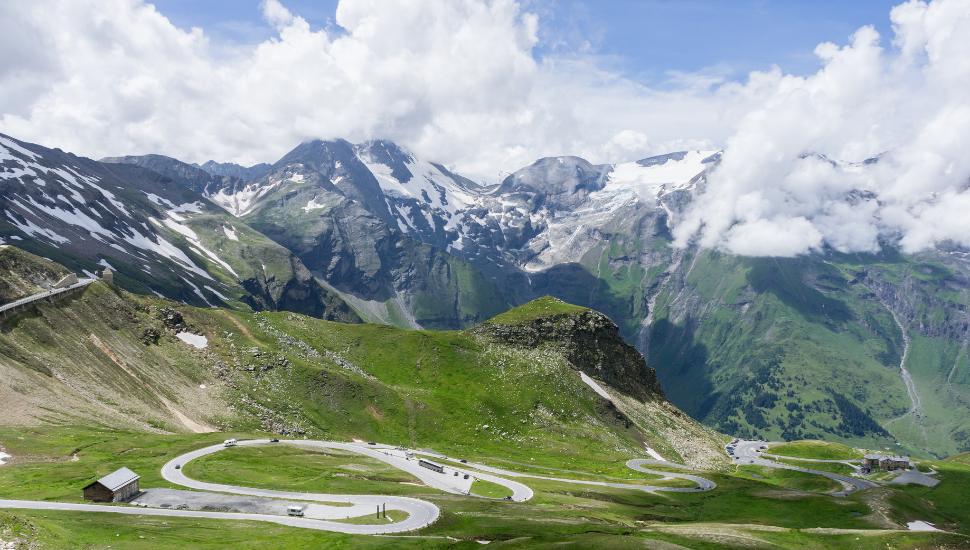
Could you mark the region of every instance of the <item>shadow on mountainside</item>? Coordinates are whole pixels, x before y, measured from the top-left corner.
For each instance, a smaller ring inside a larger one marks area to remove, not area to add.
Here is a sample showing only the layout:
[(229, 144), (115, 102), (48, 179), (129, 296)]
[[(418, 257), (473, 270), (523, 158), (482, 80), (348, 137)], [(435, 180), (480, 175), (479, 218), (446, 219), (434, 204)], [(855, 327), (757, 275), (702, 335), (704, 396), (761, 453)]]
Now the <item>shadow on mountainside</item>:
[(747, 283), (760, 294), (771, 293), (783, 303), (799, 313), (807, 320), (813, 323), (825, 325), (832, 330), (837, 330), (838, 326), (854, 318), (853, 312), (841, 301), (831, 298), (819, 291), (808, 286), (802, 277), (813, 268), (810, 258), (752, 258), (747, 260), (750, 268), (746, 275)]
[(688, 414), (695, 418), (703, 407), (704, 397), (714, 392), (708, 361), (710, 355), (707, 346), (697, 341), (692, 321), (688, 316), (682, 324), (675, 325), (665, 318), (654, 321), (650, 327), (649, 354), (649, 365), (655, 369), (659, 380), (669, 401)]

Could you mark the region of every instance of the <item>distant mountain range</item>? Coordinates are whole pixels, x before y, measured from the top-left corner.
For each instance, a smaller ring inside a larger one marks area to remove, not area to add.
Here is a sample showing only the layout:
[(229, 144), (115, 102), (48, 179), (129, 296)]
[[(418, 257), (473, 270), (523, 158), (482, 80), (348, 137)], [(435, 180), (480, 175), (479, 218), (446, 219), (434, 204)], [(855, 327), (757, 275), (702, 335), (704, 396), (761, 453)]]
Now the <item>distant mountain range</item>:
[[(575, 156), (543, 158), (513, 173), (496, 185), (483, 186), (385, 140), (356, 144), (341, 140), (304, 142), (273, 165), (247, 167), (209, 162), (200, 167), (157, 155), (91, 160), (2, 137), (0, 141), (0, 232), (34, 253), (79, 270), (110, 264), (120, 272), (115, 282), (134, 292), (153, 292), (198, 305), (293, 311), (349, 322), (364, 320), (425, 329), (464, 329), (545, 294), (606, 313), (655, 369), (670, 401), (705, 424), (730, 434), (778, 439), (817, 438), (939, 456), (970, 450), (969, 267), (966, 251), (945, 248), (907, 256), (890, 247), (875, 255), (814, 254), (796, 258), (747, 258), (694, 247), (674, 248), (670, 231), (720, 159), (719, 151), (679, 152), (617, 165), (595, 165)], [(862, 189), (844, 201), (879, 201)], [(848, 170), (858, 166), (830, 161)]]

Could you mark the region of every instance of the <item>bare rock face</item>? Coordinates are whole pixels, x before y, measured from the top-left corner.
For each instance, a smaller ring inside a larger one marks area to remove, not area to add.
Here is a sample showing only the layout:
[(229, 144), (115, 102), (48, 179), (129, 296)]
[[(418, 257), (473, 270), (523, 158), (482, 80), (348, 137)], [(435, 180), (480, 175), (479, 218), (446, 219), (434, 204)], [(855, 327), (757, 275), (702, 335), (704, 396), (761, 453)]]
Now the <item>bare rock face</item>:
[(59, 264), (48, 261), (13, 246), (0, 247), (0, 306), (49, 289), (57, 282), (69, 274), (68, 270)]
[[(491, 342), (527, 348), (550, 346), (561, 352), (575, 368), (635, 398), (646, 401), (665, 401), (664, 392), (653, 369), (648, 366), (643, 356), (632, 346), (626, 343), (620, 335), (617, 325), (604, 315), (592, 310), (577, 308), (576, 311), (541, 316), (513, 323), (489, 322), (474, 328), (471, 332)], [(553, 298), (542, 299), (565, 304)]]

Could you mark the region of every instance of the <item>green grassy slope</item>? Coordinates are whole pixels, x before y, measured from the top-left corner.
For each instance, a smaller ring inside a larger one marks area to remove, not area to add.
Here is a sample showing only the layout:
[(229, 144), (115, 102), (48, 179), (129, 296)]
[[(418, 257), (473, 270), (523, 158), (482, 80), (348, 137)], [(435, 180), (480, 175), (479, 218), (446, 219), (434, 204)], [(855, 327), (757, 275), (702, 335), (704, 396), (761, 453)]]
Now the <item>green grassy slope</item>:
[[(75, 296), (20, 313), (2, 323), (0, 368), (13, 385), (0, 391), (14, 412), (3, 420), (12, 425), (74, 423), (173, 432), (207, 429), (263, 429), (279, 433), (327, 438), (377, 440), (458, 453), (473, 448), (489, 456), (505, 456), (535, 453), (558, 465), (557, 455), (584, 454), (591, 460), (617, 461), (645, 455), (645, 443), (674, 460), (687, 459), (699, 464), (720, 460), (716, 436), (680, 413), (649, 388), (634, 380), (624, 382), (634, 350), (622, 342), (611, 323), (595, 312), (558, 305), (559, 315), (578, 315), (576, 324), (561, 316), (556, 334), (540, 334), (526, 345), (502, 338), (515, 324), (500, 320), (466, 332), (411, 331), (384, 325), (351, 325), (324, 321), (292, 313), (245, 313), (216, 309), (196, 309), (159, 298), (133, 295), (97, 282)], [(606, 401), (579, 379), (579, 365), (616, 393), (616, 404)], [(182, 330), (207, 336), (209, 347), (200, 351), (175, 338)], [(520, 311), (543, 307), (540, 301)]]
[(915, 428), (906, 430), (906, 418), (892, 423), (910, 409), (910, 401), (898, 367), (906, 344), (890, 310), (872, 290), (872, 259), (864, 268), (848, 263), (826, 262), (814, 257), (791, 259), (747, 259), (699, 251), (681, 285), (669, 285), (658, 297), (650, 332), (650, 358), (672, 401), (688, 412), (729, 433), (778, 439), (816, 438), (870, 447), (891, 446), (898, 439), (906, 452), (926, 456), (931, 452), (946, 454), (956, 449), (954, 433), (968, 421), (965, 407), (944, 414), (944, 399), (933, 397), (932, 388), (944, 385), (939, 373), (953, 366), (957, 349), (941, 335), (925, 340), (913, 333), (906, 359), (925, 405), (923, 427), (948, 425), (925, 442)]
[(767, 452), (777, 455), (790, 457), (828, 460), (849, 460), (862, 458), (863, 453), (847, 446), (835, 443), (820, 441), (797, 441), (786, 444), (771, 446)]
[[(925, 548), (937, 544), (959, 548), (964, 539), (950, 533), (912, 533), (881, 530), (913, 519), (925, 519), (966, 537), (968, 520), (957, 499), (962, 478), (947, 479), (931, 491), (918, 486), (879, 490), (879, 494), (835, 498), (786, 489), (780, 485), (815, 483), (809, 476), (761, 480), (744, 471), (732, 475), (706, 474), (719, 485), (716, 491), (696, 494), (659, 494), (531, 479), (525, 480), (535, 491), (534, 499), (521, 504), (444, 494), (426, 487), (397, 484), (397, 491), (434, 502), (443, 510), (438, 522), (410, 538), (356, 537), (280, 527), (265, 523), (60, 512), (8, 510), (0, 513), (0, 538), (6, 541), (18, 537), (46, 548), (110, 545), (115, 548), (189, 546), (196, 548), (319, 546), (360, 548), (379, 547), (389, 540), (397, 547), (425, 548), (442, 541), (451, 547), (478, 547), (476, 540), (490, 540), (498, 546), (554, 546), (566, 542), (579, 547), (625, 548), (631, 540), (639, 547), (655, 547), (658, 540), (701, 549), (714, 540), (718, 548), (749, 548), (753, 545), (787, 548)], [(224, 434), (158, 435), (111, 431), (99, 432), (77, 428), (0, 429), (0, 442), (16, 459), (0, 470), (0, 497), (80, 501), (80, 488), (92, 478), (126, 465), (142, 475), (142, 487), (169, 486), (157, 473), (162, 464), (181, 453), (212, 443)], [(292, 450), (280, 446), (281, 464), (254, 448), (238, 449), (224, 465), (240, 473), (245, 484), (259, 485), (273, 478), (284, 488), (323, 490), (332, 486), (365, 493), (383, 487), (379, 472), (357, 470), (379, 466), (357, 459), (287, 462)], [(356, 472), (369, 479), (333, 478), (332, 473)], [(203, 465), (206, 480), (223, 473)]]

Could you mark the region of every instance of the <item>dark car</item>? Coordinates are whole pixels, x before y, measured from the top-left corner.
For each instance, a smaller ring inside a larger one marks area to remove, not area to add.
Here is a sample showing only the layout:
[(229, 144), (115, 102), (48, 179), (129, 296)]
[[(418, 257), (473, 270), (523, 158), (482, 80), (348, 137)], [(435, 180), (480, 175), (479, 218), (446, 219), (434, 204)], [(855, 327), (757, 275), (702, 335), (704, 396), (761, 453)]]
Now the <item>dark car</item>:
[(502, 500), (511, 501), (512, 499), (512, 497), (511, 496), (507, 496)]
[(274, 438), (269, 441), (271, 442), (279, 442), (279, 439), (278, 438)]
[(464, 478), (462, 479), (467, 479), (469, 478), (469, 474), (465, 473), (467, 474), (464, 474)]
[(459, 474), (459, 472), (455, 471), (454, 474), (454, 476), (458, 476)]
[(697, 486), (693, 489), (697, 490), (701, 489), (701, 486)]
[(175, 467), (175, 469), (180, 469), (181, 467), (181, 466), (177, 464)]
[(368, 442), (368, 445), (376, 445), (376, 442)]
[(462, 459), (461, 458), (460, 463), (467, 463), (467, 460), (466, 459)]

